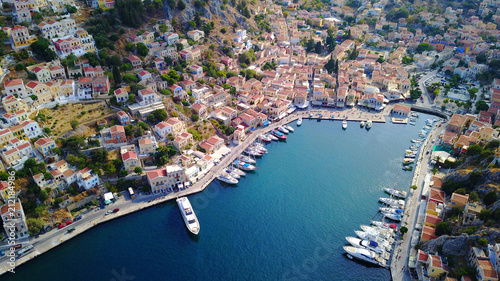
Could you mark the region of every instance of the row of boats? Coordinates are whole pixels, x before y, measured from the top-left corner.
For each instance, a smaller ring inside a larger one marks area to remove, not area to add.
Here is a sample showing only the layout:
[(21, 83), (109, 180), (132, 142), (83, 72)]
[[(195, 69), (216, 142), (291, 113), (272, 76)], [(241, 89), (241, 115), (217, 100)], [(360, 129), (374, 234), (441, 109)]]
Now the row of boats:
[[(394, 223), (385, 222), (384, 220), (380, 221), (371, 221), (372, 226), (361, 225), (361, 231), (355, 231), (357, 237), (345, 237), (351, 246), (344, 246), (343, 249), (347, 253), (347, 257), (351, 259), (355, 258), (382, 267), (386, 267), (395, 241), (394, 237), (396, 233), (398, 226)], [(382, 197), (378, 200), (386, 206), (380, 207), (379, 210), (383, 215), (383, 217), (397, 222), (401, 222), (401, 217), (405, 204), (404, 198), (406, 198), (407, 192), (391, 188), (384, 188), (384, 191), (390, 194), (391, 198)]]
[[(402, 164), (403, 164), (403, 170), (408, 171), (412, 171), (413, 169), (412, 163), (413, 165), (414, 163), (418, 153), (418, 151), (423, 143), (429, 132), (432, 128), (433, 123), (437, 120), (433, 119), (426, 119), (426, 124), (423, 129), (419, 132), (419, 138), (411, 140), (411, 144), (408, 150), (406, 150)], [(417, 113), (412, 113), (411, 118), (416, 118), (419, 116), (415, 114)]]

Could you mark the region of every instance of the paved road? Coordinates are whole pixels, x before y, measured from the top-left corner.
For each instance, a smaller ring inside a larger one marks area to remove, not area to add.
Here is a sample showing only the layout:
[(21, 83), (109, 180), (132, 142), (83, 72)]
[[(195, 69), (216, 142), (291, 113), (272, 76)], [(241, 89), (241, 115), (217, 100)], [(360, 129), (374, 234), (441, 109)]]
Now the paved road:
[(402, 241), (400, 240), (395, 248), (391, 264), (391, 270), (392, 280), (397, 281), (410, 281), (411, 279), (408, 270), (402, 270), (403, 267), (408, 268), (408, 260), (411, 247), (410, 243), (417, 219), (418, 215), (418, 208), (420, 204), (420, 200), (425, 180), (430, 181), (432, 165), (429, 164), (431, 155), (432, 153), (426, 154), (427, 149), (432, 151), (433, 143), (439, 138), (439, 134), (444, 127), (439, 127), (439, 122), (429, 133), (429, 136), (420, 151), (419, 156), (419, 160), (416, 166), (414, 177), (412, 181), (412, 185), (417, 185), (417, 189), (412, 192), (406, 203), (405, 215), (401, 225), (407, 226), (408, 230)]

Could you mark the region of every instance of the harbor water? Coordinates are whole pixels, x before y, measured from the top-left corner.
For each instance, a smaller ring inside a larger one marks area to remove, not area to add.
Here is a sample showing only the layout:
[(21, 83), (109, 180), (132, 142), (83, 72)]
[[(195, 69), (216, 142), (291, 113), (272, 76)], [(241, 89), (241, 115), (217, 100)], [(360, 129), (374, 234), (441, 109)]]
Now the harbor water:
[(258, 171), (241, 178), (239, 184), (233, 187), (215, 181), (203, 192), (189, 197), (201, 225), (200, 235), (189, 235), (174, 200), (112, 221), (92, 229), (16, 269), (16, 273), (3, 275), (1, 280), (62, 280), (313, 280), (390, 280), (389, 270), (348, 259), (342, 248), (347, 244), (345, 236), (355, 236), (354, 230), (360, 230), (359, 224), (368, 224), (379, 208), (378, 198), (384, 196), (383, 187), (393, 187), (409, 190), (412, 173), (403, 171), (401, 163), (404, 153), (430, 116), (421, 114), (416, 126), (374, 123), (369, 131), (360, 128), (358, 122), (349, 122), (347, 130), (342, 130), (341, 121), (305, 120), (299, 128), (294, 121), (291, 125), (296, 131), (289, 134), (287, 142), (274, 142), (266, 146), (270, 153), (257, 160)]

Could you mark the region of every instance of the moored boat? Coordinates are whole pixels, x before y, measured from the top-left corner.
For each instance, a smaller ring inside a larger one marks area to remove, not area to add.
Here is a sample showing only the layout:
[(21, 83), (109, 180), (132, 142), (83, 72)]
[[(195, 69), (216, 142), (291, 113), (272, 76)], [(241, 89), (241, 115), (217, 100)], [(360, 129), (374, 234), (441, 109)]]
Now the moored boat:
[(403, 164), (406, 165), (412, 164), (414, 163), (414, 159), (412, 158), (404, 158), (403, 160)]
[(365, 128), (368, 129), (370, 129), (372, 126), (372, 121), (371, 120), (367, 120)]
[(289, 132), (287, 129), (282, 126), (278, 127), (278, 130), (283, 133), (288, 134)]
[(237, 180), (241, 179), (240, 178), (240, 175), (236, 173), (228, 168), (227, 168), (223, 171), (228, 175), (233, 178)]
[(403, 210), (399, 208), (382, 207), (379, 207), (379, 211), (383, 213), (391, 213), (402, 214), (403, 212)]
[(270, 133), (269, 133), (265, 135), (267, 136), (267, 137), (274, 141), (280, 140), (279, 139)]
[(401, 190), (390, 188), (384, 188), (384, 191), (396, 197), (401, 198), (406, 198), (407, 194), (407, 192)]
[(399, 222), (401, 221), (401, 215), (399, 214), (390, 213), (386, 213), (382, 215), (384, 215), (384, 218), (386, 218)]
[(405, 202), (404, 200), (398, 199), (394, 199), (385, 197), (381, 197), (380, 199), (379, 197), (379, 201), (391, 207), (398, 208), (404, 208)]
[(223, 172), (216, 177), (218, 180), (228, 184), (237, 184), (238, 182), (239, 181), (235, 178), (228, 174)]
[(299, 117), (298, 121), (297, 122), (297, 126), (301, 126), (302, 122), (302, 117)]
[(345, 129), (347, 128), (347, 122), (348, 121), (344, 120), (342, 122), (342, 128)]
[(294, 130), (291, 126), (287, 125), (282, 126), (290, 132), (294, 132)]
[(240, 155), (238, 159), (244, 162), (250, 163), (251, 164), (255, 164), (256, 162), (255, 160), (248, 156), (244, 155)]
[(391, 228), (395, 230), (397, 230), (397, 225), (393, 223), (389, 223), (381, 221), (371, 221), (371, 224), (379, 227), (386, 228)]
[(401, 168), (405, 171), (412, 171), (413, 170), (413, 166), (409, 165), (403, 165), (403, 168)]
[(344, 246), (343, 248), (347, 253), (347, 254), (350, 259), (354, 258), (373, 264), (383, 267), (385, 267), (386, 263), (384, 259), (374, 252), (367, 249), (358, 248), (349, 246)]
[(238, 160), (236, 160), (235, 163), (236, 167), (242, 170), (247, 171), (252, 171), (258, 169), (255, 166), (245, 162)]
[(260, 140), (266, 142), (270, 142), (272, 141), (267, 135), (263, 134), (262, 133), (259, 137)]
[(387, 239), (396, 235), (393, 229), (387, 228), (381, 228), (376, 226), (360, 225), (361, 229), (364, 231), (370, 231), (377, 232), (383, 237), (387, 237)]
[(360, 122), (360, 126), (362, 129), (365, 125), (365, 122), (363, 121)]
[(272, 134), (276, 137), (281, 140), (286, 140), (287, 138), (288, 137), (284, 134), (275, 129), (272, 132)]
[(373, 251), (378, 254), (382, 254), (385, 252), (385, 248), (384, 248), (376, 242), (375, 241), (365, 240), (353, 237), (346, 237), (346, 240), (353, 246), (357, 248), (362, 248), (367, 249)]
[(237, 168), (233, 166), (228, 166), (228, 169), (232, 172), (236, 173), (237, 174), (241, 177), (242, 177), (246, 176), (246, 173)]
[(176, 200), (178, 206), (181, 213), (186, 226), (190, 232), (196, 235), (199, 233), (200, 229), (200, 225), (192, 207), (187, 197), (181, 197)]

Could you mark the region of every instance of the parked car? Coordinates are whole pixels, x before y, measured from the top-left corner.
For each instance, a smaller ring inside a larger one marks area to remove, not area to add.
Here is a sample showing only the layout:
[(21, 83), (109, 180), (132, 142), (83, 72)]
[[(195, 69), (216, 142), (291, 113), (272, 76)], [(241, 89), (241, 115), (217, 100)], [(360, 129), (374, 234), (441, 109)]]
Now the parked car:
[(78, 216), (76, 216), (73, 221), (75, 221), (75, 222), (82, 219), (82, 216), (80, 215)]
[(67, 225), (63, 223), (62, 225), (61, 223), (58, 227), (58, 229), (61, 229), (65, 227)]
[(113, 213), (117, 213), (119, 210), (119, 208), (115, 208), (113, 211)]
[(107, 215), (113, 213), (111, 212), (113, 211), (109, 210), (104, 214)]
[(66, 225), (69, 225), (73, 223), (73, 222), (74, 221), (70, 220), (66, 222)]

